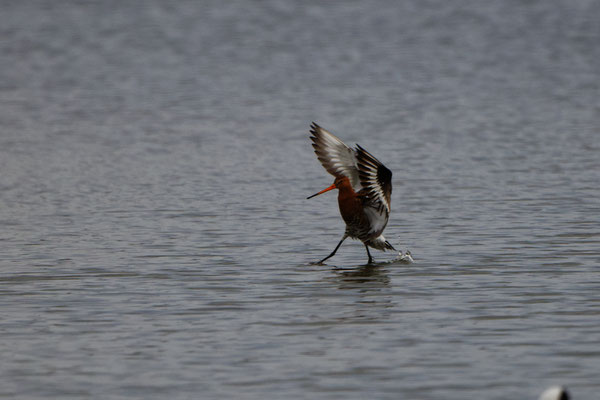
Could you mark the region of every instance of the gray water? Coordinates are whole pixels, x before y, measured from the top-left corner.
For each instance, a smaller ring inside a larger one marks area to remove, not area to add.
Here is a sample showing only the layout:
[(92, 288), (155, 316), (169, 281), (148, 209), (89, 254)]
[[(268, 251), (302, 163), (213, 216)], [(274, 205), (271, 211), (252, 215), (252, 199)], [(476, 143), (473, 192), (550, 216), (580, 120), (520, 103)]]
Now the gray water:
[[(341, 399), (534, 399), (549, 384), (567, 384), (576, 400), (597, 399), (600, 383), (600, 9), (598, 1), (412, 1), (403, 2), (155, 1), (110, 2), (2, 2), (0, 32), (0, 398), (192, 399)], [(313, 119), (350, 144), (360, 143), (393, 171), (392, 213), (384, 235), (400, 250), (410, 249), (416, 261), (408, 266), (394, 261), (395, 254), (372, 251), (378, 263), (367, 268), (364, 246), (349, 239), (326, 265), (310, 265), (331, 252), (344, 231), (334, 192), (309, 200), (304, 199), (334, 182), (313, 154), (307, 132)]]

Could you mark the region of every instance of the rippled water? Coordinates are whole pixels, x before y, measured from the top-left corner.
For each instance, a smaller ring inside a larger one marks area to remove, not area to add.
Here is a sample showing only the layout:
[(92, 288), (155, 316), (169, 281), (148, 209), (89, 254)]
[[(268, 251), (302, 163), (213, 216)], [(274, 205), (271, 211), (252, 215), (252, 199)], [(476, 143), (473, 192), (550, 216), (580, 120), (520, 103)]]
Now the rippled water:
[[(600, 100), (600, 8), (595, 1), (540, 1), (440, 1), (323, 3), (319, 2), (4, 2), (1, 31), (0, 108), (0, 333), (0, 396), (22, 398), (221, 398), (534, 399), (547, 385), (567, 384), (575, 399), (594, 399), (600, 388)], [(313, 119), (351, 144), (359, 142), (394, 171), (391, 220), (384, 234), (396, 247), (413, 252), (415, 264), (398, 264), (391, 253), (372, 252), (379, 264), (368, 268), (363, 245), (348, 240), (325, 267), (309, 264), (329, 254), (344, 232), (334, 193), (308, 200), (304, 198), (334, 181), (317, 162), (308, 139), (308, 126)]]

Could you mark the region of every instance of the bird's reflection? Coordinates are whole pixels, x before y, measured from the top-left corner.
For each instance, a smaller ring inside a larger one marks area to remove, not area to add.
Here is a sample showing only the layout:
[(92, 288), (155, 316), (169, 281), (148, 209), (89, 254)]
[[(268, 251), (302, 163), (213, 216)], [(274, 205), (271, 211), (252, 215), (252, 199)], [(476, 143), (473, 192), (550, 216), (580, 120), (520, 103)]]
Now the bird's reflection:
[(385, 267), (380, 264), (369, 264), (352, 267), (334, 267), (331, 269), (332, 273), (332, 280), (336, 282), (337, 286), (344, 301), (344, 316), (340, 318), (340, 322), (347, 323), (373, 323), (388, 320), (390, 316), (390, 310), (394, 307), (391, 286), (391, 280)]
[(353, 267), (346, 267), (342, 268), (333, 266), (332, 271), (338, 279), (340, 289), (347, 289), (356, 288), (359, 286), (373, 289), (387, 287), (390, 285), (390, 278), (386, 269), (382, 265), (376, 264), (369, 264)]

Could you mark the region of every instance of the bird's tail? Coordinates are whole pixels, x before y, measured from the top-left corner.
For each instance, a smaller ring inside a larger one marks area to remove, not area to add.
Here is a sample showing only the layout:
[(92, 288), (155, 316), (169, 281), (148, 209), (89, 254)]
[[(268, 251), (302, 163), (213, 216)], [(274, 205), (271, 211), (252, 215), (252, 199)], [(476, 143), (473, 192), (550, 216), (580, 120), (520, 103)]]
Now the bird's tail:
[(367, 244), (367, 245), (376, 249), (385, 251), (386, 250), (392, 250), (396, 251), (396, 249), (387, 241), (383, 235), (378, 236), (378, 237), (371, 239), (365, 243)]

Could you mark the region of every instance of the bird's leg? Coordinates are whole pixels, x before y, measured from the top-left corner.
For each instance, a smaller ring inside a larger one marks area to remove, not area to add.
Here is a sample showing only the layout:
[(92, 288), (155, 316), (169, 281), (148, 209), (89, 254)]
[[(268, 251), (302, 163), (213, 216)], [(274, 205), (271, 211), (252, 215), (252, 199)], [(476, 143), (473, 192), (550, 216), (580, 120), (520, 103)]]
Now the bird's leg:
[(318, 264), (322, 264), (323, 262), (331, 257), (336, 253), (338, 249), (346, 238), (349, 236), (345, 234), (333, 251), (333, 252), (323, 259), (318, 262)]
[(365, 247), (367, 251), (368, 257), (368, 264), (369, 264), (373, 263), (373, 259), (370, 253), (368, 246), (365, 243)]

